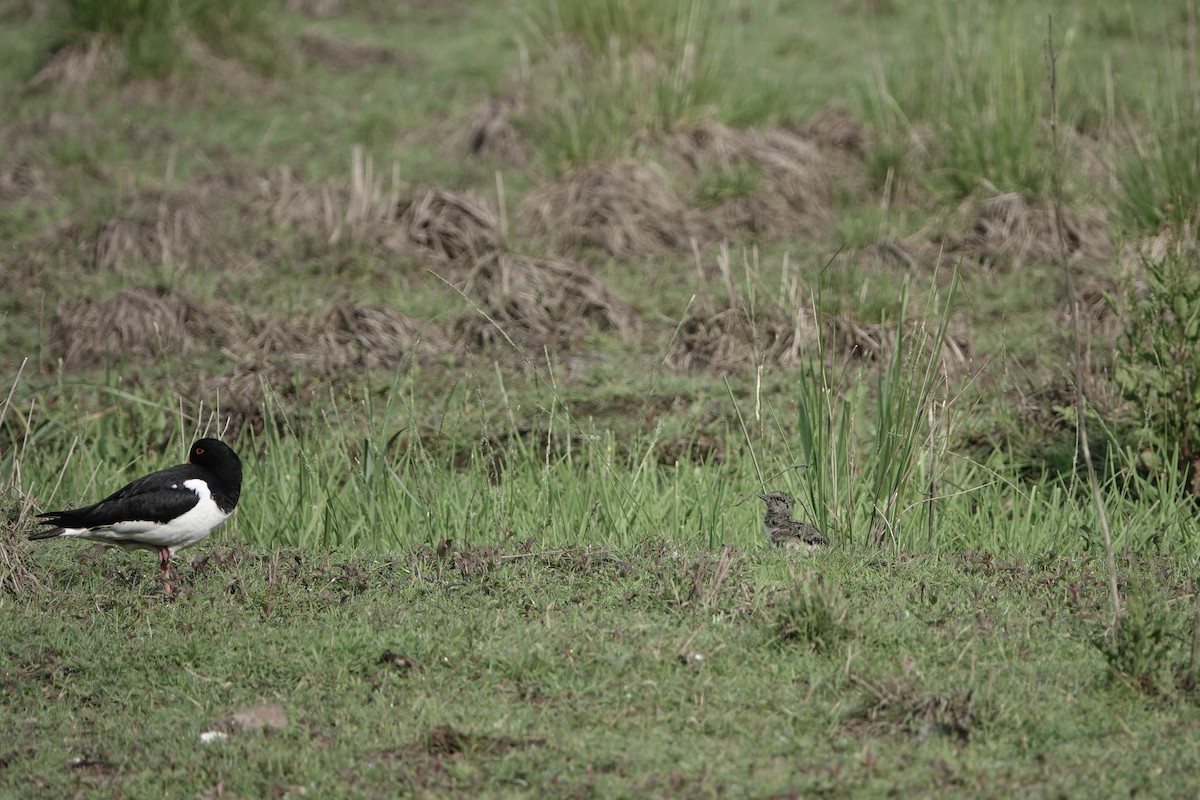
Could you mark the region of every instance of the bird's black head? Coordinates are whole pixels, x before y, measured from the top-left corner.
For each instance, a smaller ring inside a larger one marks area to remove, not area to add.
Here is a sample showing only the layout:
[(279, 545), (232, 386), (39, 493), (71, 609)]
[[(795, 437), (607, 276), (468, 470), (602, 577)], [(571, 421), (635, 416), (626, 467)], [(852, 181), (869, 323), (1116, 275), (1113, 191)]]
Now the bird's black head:
[(206, 438), (195, 442), (190, 449), (188, 461), (192, 464), (206, 468), (216, 475), (223, 484), (226, 491), (232, 495), (233, 502), (236, 503), (242, 482), (242, 467), (240, 459), (232, 449), (218, 439)]

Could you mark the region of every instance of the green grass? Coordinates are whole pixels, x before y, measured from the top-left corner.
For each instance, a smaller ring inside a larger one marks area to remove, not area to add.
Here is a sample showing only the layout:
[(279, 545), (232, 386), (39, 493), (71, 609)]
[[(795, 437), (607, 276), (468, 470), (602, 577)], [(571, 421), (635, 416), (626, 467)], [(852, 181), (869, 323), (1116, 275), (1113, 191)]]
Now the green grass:
[[(63, 547), (38, 553), (43, 588), (25, 598), (0, 595), (6, 651), (2, 791), (50, 797), (82, 792), (142, 797), (165, 793), (263, 795), (290, 791), (345, 796), (526, 796), (566, 794), (697, 796), (830, 793), (845, 796), (924, 792), (933, 784), (958, 797), (1036, 793), (1196, 791), (1188, 755), (1195, 724), (1194, 698), (1150, 700), (1113, 676), (1091, 638), (1102, 630), (1104, 590), (1093, 563), (1052, 557), (1034, 561), (920, 557), (897, 562), (836, 553), (801, 567), (771, 551), (714, 553), (650, 541), (630, 548), (425, 550), (382, 557), (349, 551), (207, 549), (207, 559), (182, 569), (186, 595), (166, 605), (152, 594), (150, 561)], [(234, 712), (261, 702), (279, 703), (289, 718), (283, 730), (233, 732), (228, 740), (202, 745), (198, 737)], [(818, 627), (838, 633), (818, 640), (796, 633), (798, 592), (843, 609)], [(1159, 583), (1156, 565), (1131, 563), (1131, 574)], [(1163, 583), (1164, 595), (1186, 597), (1177, 578)], [(1181, 663), (1183, 646), (1170, 645), (1167, 659)]]
[[(1069, 263), (1086, 302), (1090, 424), (1126, 615), (1112, 628), (1099, 518), (1078, 463), (1062, 264), (993, 264), (972, 249), (979, 197), (1017, 190), (1041, 213), (1052, 186), (1045, 45), (1053, 12), (1067, 209), (1103, 213), (1109, 241), (1136, 246), (1147, 232), (1178, 236), (1195, 215), (1193, 27), (1184, 7), (1077, 3), (855, 4), (528, 1), (519, 10), (484, 2), (311, 12), (283, 5), (178, 3), (147, 17), (132, 2), (34, 18), (0, 10), (0, 97), (12, 119), (0, 132), (0, 386), (0, 733), (0, 796), (663, 796), (877, 795), (1196, 794), (1190, 755), (1197, 698), (1192, 648), (1195, 490), (1167, 444), (1181, 440), (1170, 417), (1121, 399), (1112, 376), (1133, 301), (1158, 302), (1163, 333), (1140, 349), (1127, 397), (1149, 398), (1187, 334), (1188, 309), (1139, 295), (1147, 267), (1126, 254)], [(508, 251), (575, 263), (629, 305), (625, 331), (571, 322), (523, 350), (519, 318), (479, 348), (455, 333), (480, 317), (480, 297), (463, 295), (471, 271), (412, 245), (389, 203), (430, 185), (472, 196), (503, 213)], [(586, 163), (599, 170), (619, 159), (650, 161), (695, 216), (769, 192), (804, 224), (621, 256), (553, 251), (519, 229), (520, 206), (532, 189)], [(200, 434), (228, 437), (247, 466), (241, 507), (211, 541), (181, 555), (180, 600), (162, 602), (152, 559), (65, 542), (26, 542), (37, 512), (91, 501), (179, 458)], [(52, 334), (61, 304), (157, 285), (196, 301), (189, 331), (228, 324), (226, 337), (176, 350), (167, 330), (96, 363), (62, 364)], [(802, 561), (768, 548), (757, 491), (785, 489), (834, 542), (830, 552)], [(779, 138), (761, 163), (729, 154), (683, 166), (662, 137), (710, 119)], [(126, 65), (76, 84), (28, 83), (58, 44), (98, 36), (122, 46)], [(370, 346), (327, 316), (345, 305), (383, 307), (429, 327), (426, 342)], [(462, 123), (489, 97), (507, 101), (525, 157), (469, 153)], [(285, 707), (288, 726), (201, 746), (198, 736), (231, 712), (267, 700)], [(730, 368), (677, 368), (668, 362), (680, 341), (701, 351), (714, 330), (741, 346)], [(305, 53), (305, 36), (398, 56), (347, 67)], [(212, 36), (221, 74), (196, 69), (185, 43)], [(817, 154), (789, 173), (788, 143), (824, 135)], [(251, 390), (232, 397), (212, 380), (249, 369)], [(299, 343), (255, 336), (290, 324), (311, 335)], [(232, 406), (261, 424), (225, 431)], [(102, 239), (113, 229), (145, 236), (129, 243)]]

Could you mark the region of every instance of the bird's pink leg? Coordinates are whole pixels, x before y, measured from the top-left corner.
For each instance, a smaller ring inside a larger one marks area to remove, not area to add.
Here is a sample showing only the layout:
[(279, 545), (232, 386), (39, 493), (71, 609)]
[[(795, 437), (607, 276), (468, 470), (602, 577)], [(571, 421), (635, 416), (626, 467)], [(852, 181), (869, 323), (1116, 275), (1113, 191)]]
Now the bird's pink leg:
[(171, 560), (170, 549), (161, 546), (158, 551), (164, 586), (164, 595), (169, 598), (173, 597), (174, 591), (171, 575)]

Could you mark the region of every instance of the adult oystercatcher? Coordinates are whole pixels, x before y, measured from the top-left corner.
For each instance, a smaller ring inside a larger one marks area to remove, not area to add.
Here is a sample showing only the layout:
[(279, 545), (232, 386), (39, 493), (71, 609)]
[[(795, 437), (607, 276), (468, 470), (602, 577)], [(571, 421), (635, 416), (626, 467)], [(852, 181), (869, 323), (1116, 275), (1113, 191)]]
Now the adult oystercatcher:
[(43, 524), (55, 527), (31, 534), (28, 539), (37, 540), (61, 536), (78, 537), (130, 550), (143, 549), (158, 551), (166, 597), (172, 597), (171, 557), (177, 552), (202, 540), (232, 513), (238, 503), (242, 480), (241, 461), (231, 448), (217, 439), (204, 438), (192, 445), (187, 463), (149, 474), (132, 482), (107, 498), (87, 507), (39, 514)]

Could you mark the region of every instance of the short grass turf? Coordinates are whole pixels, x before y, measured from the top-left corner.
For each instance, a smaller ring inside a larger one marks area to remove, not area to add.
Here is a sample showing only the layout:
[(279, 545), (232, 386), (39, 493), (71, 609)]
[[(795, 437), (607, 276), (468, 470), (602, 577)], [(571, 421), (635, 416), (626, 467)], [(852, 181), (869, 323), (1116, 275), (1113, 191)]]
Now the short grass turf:
[[(767, 549), (686, 551), (662, 541), (614, 551), (595, 547), (561, 549), (425, 547), (397, 555), (302, 550), (250, 551), (220, 543), (181, 565), (181, 600), (163, 601), (149, 559), (86, 546), (40, 551), (37, 590), (0, 595), (0, 795), (18, 797), (460, 797), (493, 796), (617, 797), (914, 796), (1196, 796), (1200, 781), (1195, 771), (1196, 695), (1168, 671), (1143, 675), (1140, 690), (1110, 668), (1099, 646), (1107, 623), (1102, 564), (1056, 556), (1007, 561), (979, 555), (902, 558), (831, 553), (801, 561)], [(1127, 589), (1153, 585), (1162, 613), (1191, 614), (1187, 582), (1165, 562), (1126, 563)], [(231, 713), (265, 702), (281, 705), (287, 725), (202, 743)], [(1169, 641), (1158, 663), (1184, 665), (1188, 643)]]

